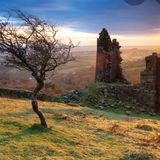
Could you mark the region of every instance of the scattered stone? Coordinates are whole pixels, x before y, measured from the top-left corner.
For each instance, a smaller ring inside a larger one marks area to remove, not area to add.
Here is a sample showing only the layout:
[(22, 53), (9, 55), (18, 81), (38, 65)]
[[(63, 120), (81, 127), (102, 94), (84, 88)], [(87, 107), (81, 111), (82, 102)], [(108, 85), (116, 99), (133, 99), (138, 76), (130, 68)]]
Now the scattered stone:
[(125, 106), (126, 109), (132, 109), (132, 107), (130, 106)]
[(103, 91), (103, 94), (106, 98), (108, 95), (108, 89), (106, 87)]
[(79, 90), (74, 90), (73, 93), (77, 95), (81, 94), (80, 93)]
[(134, 110), (137, 108), (134, 106), (132, 107), (130, 108)]
[(146, 111), (143, 107), (142, 109), (141, 107), (140, 112), (146, 112)]
[(109, 106), (113, 107), (116, 105), (112, 104)]
[(78, 101), (80, 97), (78, 95), (74, 95), (74, 93), (71, 98)]
[(131, 100), (135, 103), (137, 103), (137, 100), (135, 99)]
[(125, 113), (127, 114), (125, 115), (129, 115), (128, 116), (132, 114), (132, 112), (127, 110)]
[(66, 95), (65, 94), (62, 98), (66, 99), (70, 98)]
[(150, 115), (152, 116), (156, 116), (157, 114), (153, 112), (151, 112)]
[(108, 108), (110, 106), (107, 104), (103, 104), (104, 109), (105, 108)]
[(62, 96), (64, 97), (61, 97), (65, 100), (69, 100), (72, 99), (78, 101), (80, 98), (80, 92), (78, 90), (74, 90), (70, 92)]
[(107, 104), (107, 108), (112, 108), (110, 104)]
[(104, 106), (98, 106), (98, 108), (103, 110), (104, 108)]
[(103, 98), (101, 101), (102, 104), (105, 104), (105, 100)]

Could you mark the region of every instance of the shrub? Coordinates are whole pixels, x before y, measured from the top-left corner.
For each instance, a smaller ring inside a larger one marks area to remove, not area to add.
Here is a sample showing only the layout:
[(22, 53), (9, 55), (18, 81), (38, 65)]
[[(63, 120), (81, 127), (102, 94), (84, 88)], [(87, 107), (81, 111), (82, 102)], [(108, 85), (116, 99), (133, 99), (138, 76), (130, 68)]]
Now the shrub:
[(126, 154), (125, 154), (123, 158), (119, 159), (122, 160), (153, 160), (152, 156), (148, 154), (142, 153), (130, 152)]
[(137, 127), (135, 128), (140, 129), (146, 131), (153, 131), (153, 127), (148, 125), (137, 125)]

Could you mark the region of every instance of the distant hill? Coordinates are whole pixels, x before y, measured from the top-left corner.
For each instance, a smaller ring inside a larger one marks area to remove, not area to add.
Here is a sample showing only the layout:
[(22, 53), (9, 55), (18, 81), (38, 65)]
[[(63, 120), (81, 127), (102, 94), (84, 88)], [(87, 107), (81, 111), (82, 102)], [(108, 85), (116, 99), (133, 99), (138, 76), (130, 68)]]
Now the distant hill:
[[(82, 88), (92, 83), (94, 83), (95, 79), (95, 75), (96, 53), (96, 47), (94, 46), (89, 46), (81, 47), (81, 46), (74, 49), (72, 54), (75, 56), (76, 60), (65, 65), (57, 69), (54, 74), (52, 72), (47, 78), (47, 84), (45, 87), (44, 92), (52, 95), (65, 93), (76, 88)], [(139, 82), (139, 78), (140, 72), (144, 70), (145, 65), (144, 58), (149, 55), (153, 52), (160, 52), (160, 47), (159, 49), (154, 47), (153, 48), (149, 47), (149, 49), (146, 49), (142, 47), (140, 49), (138, 48), (133, 47), (129, 48), (122, 47), (121, 52), (122, 50), (122, 56), (123, 60), (122, 65), (123, 71), (127, 79), (133, 83), (137, 83)], [(33, 89), (35, 84), (34, 80), (31, 75), (31, 74), (25, 71), (20, 71), (16, 69), (12, 68), (7, 68), (3, 66), (0, 66), (0, 87), (20, 88), (25, 89), (31, 90)]]
[(79, 47), (75, 47), (72, 51), (73, 53), (76, 52), (87, 52), (85, 51), (89, 52), (87, 51), (91, 52), (94, 51), (95, 53), (96, 49), (96, 46), (77, 46)]
[[(133, 50), (131, 49), (136, 50), (138, 49), (139, 50), (149, 50), (153, 51), (154, 49), (155, 52), (160, 51), (160, 46), (122, 46), (121, 49), (124, 50)], [(74, 48), (73, 51), (74, 52), (78, 52), (83, 51), (81, 52), (86, 51), (96, 51), (97, 47), (96, 49), (97, 46), (92, 45), (94, 46), (80, 46), (82, 45), (79, 46)]]

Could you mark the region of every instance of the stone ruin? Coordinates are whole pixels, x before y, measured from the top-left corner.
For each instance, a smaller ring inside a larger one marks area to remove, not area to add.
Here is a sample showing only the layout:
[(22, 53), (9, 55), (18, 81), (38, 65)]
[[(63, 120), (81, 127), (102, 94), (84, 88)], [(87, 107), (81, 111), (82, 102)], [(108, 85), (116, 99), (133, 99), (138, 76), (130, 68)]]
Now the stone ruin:
[(99, 35), (99, 37), (97, 40), (97, 51), (96, 68), (96, 82), (109, 82), (120, 81), (124, 80), (123, 73), (122, 75), (121, 63), (122, 59), (120, 54), (121, 54), (120, 50), (121, 46), (119, 44), (116, 39), (111, 40), (110, 36), (106, 29), (104, 27)]
[[(149, 101), (151, 102), (150, 104), (151, 108), (152, 106), (156, 112), (160, 112), (160, 58), (157, 53), (152, 53), (152, 55), (146, 57), (145, 59), (146, 63), (146, 67), (144, 71), (140, 73), (140, 84), (146, 89), (150, 91), (151, 95)], [(148, 101), (147, 98), (146, 100)]]
[[(147, 110), (155, 112), (160, 112), (160, 58), (157, 53), (154, 53), (150, 56), (146, 57), (145, 62), (146, 60), (146, 67), (144, 71), (140, 73), (140, 84), (134, 85), (132, 84), (118, 88), (111, 89), (107, 88), (107, 92), (113, 94), (111, 95), (115, 95), (116, 98), (122, 98), (135, 101), (147, 107), (146, 111)], [(124, 78), (121, 67), (122, 58), (121, 57), (120, 46), (116, 39), (111, 40), (109, 34), (105, 28), (104, 28), (99, 35), (99, 37), (97, 40), (97, 49), (96, 70), (96, 82), (105, 82), (109, 83), (117, 81), (127, 82)]]

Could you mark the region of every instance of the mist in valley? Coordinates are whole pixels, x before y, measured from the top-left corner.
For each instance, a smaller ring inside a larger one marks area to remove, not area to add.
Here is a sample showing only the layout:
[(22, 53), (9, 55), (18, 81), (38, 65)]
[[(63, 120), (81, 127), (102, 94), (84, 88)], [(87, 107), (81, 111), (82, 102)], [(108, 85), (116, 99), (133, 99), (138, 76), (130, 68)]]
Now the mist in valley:
[[(95, 77), (96, 50), (96, 46), (87, 46), (83, 47), (78, 47), (74, 49), (73, 49), (72, 53), (75, 58), (75, 61), (70, 62), (67, 64), (60, 66), (56, 71), (49, 74), (46, 79), (45, 90), (44, 88), (43, 92), (50, 95), (62, 94), (72, 90), (76, 88), (82, 88), (90, 84), (94, 83)], [(135, 83), (139, 83), (140, 73), (140, 72), (144, 70), (145, 66), (145, 57), (149, 55), (153, 52), (157, 52), (160, 53), (160, 47), (153, 46), (151, 47), (144, 46), (140, 47), (133, 46), (131, 47), (122, 47), (121, 50), (122, 54), (121, 54), (123, 59), (122, 64), (123, 72), (125, 76), (130, 82)], [(34, 80), (30, 74), (26, 71), (21, 71), (12, 67), (13, 66), (7, 66), (1, 65), (0, 68), (0, 87), (14, 88), (19, 89), (33, 90), (35, 84)]]

